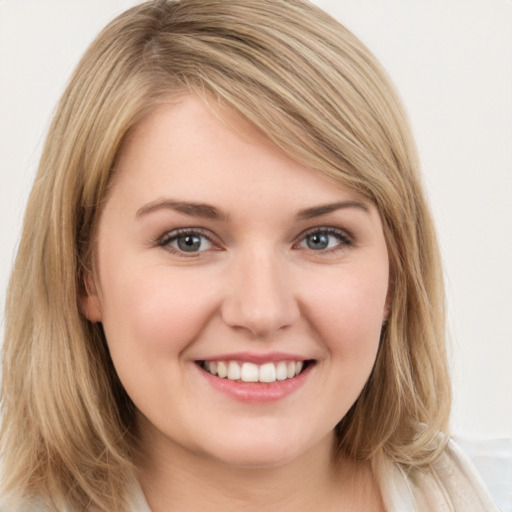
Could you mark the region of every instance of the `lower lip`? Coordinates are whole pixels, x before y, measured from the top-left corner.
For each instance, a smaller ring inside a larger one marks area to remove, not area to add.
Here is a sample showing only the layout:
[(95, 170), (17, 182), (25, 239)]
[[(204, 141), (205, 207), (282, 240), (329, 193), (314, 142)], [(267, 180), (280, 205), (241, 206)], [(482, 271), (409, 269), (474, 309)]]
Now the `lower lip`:
[(256, 403), (274, 402), (282, 399), (293, 393), (303, 385), (309, 376), (314, 364), (309, 364), (299, 375), (293, 378), (282, 381), (277, 381), (270, 383), (248, 383), (221, 378), (213, 375), (196, 365), (198, 370), (206, 381), (217, 390), (241, 402)]

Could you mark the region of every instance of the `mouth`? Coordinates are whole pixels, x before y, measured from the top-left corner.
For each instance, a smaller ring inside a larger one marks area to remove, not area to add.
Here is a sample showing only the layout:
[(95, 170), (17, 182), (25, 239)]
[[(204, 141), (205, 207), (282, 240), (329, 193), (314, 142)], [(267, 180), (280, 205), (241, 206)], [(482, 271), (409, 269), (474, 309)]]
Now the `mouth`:
[(216, 377), (240, 383), (264, 383), (268, 384), (290, 380), (300, 375), (314, 364), (315, 360), (290, 360), (274, 362), (266, 362), (262, 364), (256, 364), (252, 362), (246, 362), (231, 360), (208, 361), (204, 360), (195, 362), (202, 370)]

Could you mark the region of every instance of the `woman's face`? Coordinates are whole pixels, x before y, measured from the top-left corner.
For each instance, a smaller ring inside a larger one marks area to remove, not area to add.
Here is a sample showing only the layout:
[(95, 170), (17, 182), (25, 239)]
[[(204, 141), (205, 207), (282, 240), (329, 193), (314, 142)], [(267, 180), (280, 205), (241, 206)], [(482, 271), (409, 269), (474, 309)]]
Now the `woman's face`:
[(274, 466), (288, 462), (331, 441), (333, 428), (355, 402), (372, 370), (386, 313), (388, 289), (388, 257), (380, 219), (375, 207), (353, 192), (289, 159), (253, 128), (231, 117), (229, 125), (219, 120), (194, 96), (186, 96), (162, 106), (137, 126), (124, 147), (116, 169), (116, 177), (100, 220), (96, 253), (98, 273), (97, 285), (81, 304), (88, 318), (103, 324), (110, 352), (121, 382), (137, 408), (142, 442), (158, 453), (186, 451), (238, 466)]

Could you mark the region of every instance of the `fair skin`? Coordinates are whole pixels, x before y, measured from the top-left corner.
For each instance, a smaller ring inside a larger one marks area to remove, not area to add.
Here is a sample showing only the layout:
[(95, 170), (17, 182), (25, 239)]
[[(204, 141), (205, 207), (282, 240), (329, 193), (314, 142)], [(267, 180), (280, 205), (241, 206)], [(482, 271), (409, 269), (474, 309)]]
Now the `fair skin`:
[(332, 463), (333, 429), (357, 399), (373, 367), (388, 303), (388, 256), (380, 219), (375, 207), (359, 195), (289, 159), (251, 126), (226, 113), (221, 121), (199, 99), (187, 95), (159, 107), (135, 128), (120, 154), (115, 178), (99, 222), (96, 252), (97, 276), (81, 306), (91, 321), (102, 322), (110, 352), (121, 382), (137, 408), (140, 481), (152, 511), (243, 510), (341, 510), (383, 510), (380, 497), (368, 466), (343, 461), (339, 465)]

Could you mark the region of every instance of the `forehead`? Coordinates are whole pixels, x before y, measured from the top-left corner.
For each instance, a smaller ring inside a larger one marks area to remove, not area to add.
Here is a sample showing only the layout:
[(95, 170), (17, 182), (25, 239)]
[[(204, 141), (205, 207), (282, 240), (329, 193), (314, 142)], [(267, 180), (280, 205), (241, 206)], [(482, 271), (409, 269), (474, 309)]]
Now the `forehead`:
[(260, 131), (240, 116), (227, 109), (214, 110), (194, 95), (183, 95), (157, 107), (133, 129), (125, 143), (119, 156), (115, 171), (117, 186), (130, 186), (155, 197), (164, 193), (182, 194), (198, 198), (214, 196), (229, 197), (241, 193), (259, 197), (263, 201), (266, 196), (294, 197), (303, 201), (329, 201), (342, 195), (363, 199), (361, 195), (343, 186), (332, 178), (319, 172), (312, 171), (289, 157), (274, 144)]

